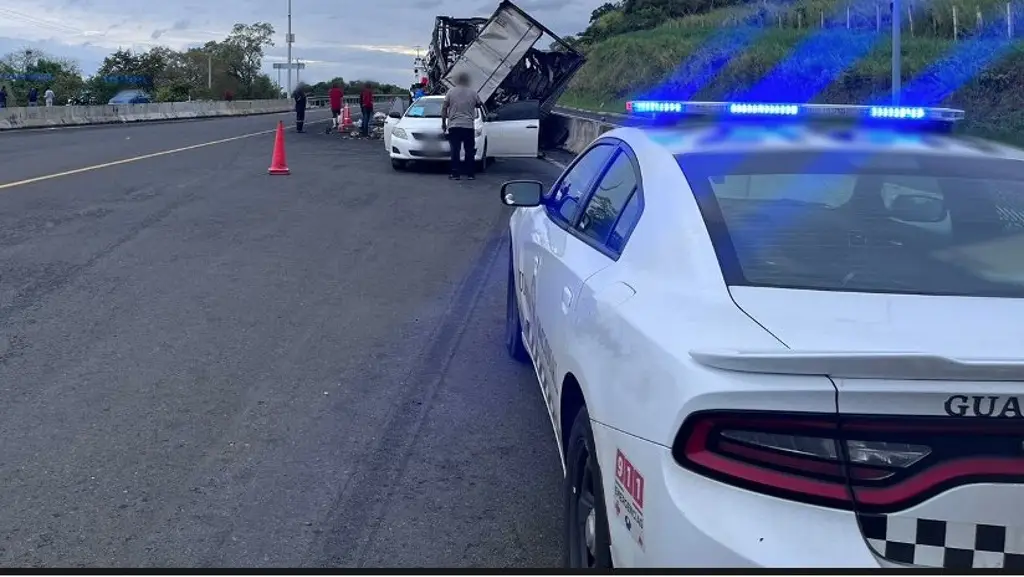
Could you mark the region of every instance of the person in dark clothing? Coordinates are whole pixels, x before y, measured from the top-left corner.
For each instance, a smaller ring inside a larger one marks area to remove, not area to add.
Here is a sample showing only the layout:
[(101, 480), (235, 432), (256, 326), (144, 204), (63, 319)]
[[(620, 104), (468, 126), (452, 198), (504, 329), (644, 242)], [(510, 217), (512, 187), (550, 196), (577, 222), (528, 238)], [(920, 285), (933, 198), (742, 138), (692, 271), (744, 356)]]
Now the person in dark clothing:
[(28, 106), (33, 107), (37, 106), (38, 96), (38, 91), (36, 87), (32, 87), (28, 94)]
[(296, 123), (296, 128), (297, 132), (304, 132), (303, 128), (307, 102), (306, 87), (303, 85), (299, 85), (292, 95), (295, 103)]
[[(475, 179), (475, 120), (478, 109), (482, 109), (483, 105), (477, 92), (469, 86), (471, 80), (468, 74), (462, 73), (456, 78), (456, 85), (446, 93), (441, 113), (442, 129), (447, 133), (451, 151), (451, 173), (449, 179), (458, 180), (462, 174), (470, 180)], [(464, 160), (459, 156), (464, 150)]]
[(374, 111), (373, 92), (369, 84), (364, 84), (360, 95), (361, 113), (361, 132), (364, 137), (368, 137), (370, 124)]
[(0, 108), (5, 108), (7, 105), (7, 94), (5, 86), (0, 86)]

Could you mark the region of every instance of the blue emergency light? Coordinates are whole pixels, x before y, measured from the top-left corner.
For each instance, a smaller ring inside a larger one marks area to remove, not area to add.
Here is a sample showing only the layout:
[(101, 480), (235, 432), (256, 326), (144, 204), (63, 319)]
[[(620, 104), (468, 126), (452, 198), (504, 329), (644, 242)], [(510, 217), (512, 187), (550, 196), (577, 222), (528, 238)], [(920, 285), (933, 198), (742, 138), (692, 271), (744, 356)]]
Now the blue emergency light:
[(814, 119), (825, 120), (832, 119), (888, 121), (892, 120), (899, 121), (948, 124), (964, 119), (964, 111), (950, 108), (851, 105), (718, 102), (672, 101), (639, 100), (626, 102), (626, 111), (632, 115), (665, 118), (677, 117), (754, 118), (769, 118)]

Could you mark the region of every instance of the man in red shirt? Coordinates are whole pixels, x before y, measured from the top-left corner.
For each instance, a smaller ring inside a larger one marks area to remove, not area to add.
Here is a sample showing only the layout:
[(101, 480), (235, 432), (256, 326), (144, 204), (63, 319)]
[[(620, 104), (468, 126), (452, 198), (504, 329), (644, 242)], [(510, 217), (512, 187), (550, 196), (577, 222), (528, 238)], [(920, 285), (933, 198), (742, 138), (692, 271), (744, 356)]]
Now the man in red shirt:
[(333, 121), (331, 126), (340, 129), (340, 125), (338, 121), (342, 108), (343, 92), (335, 81), (330, 89), (328, 94), (332, 117)]
[(362, 116), (361, 121), (361, 132), (364, 137), (369, 137), (369, 132), (370, 122), (373, 115), (373, 92), (369, 84), (364, 84), (360, 96), (361, 112)]

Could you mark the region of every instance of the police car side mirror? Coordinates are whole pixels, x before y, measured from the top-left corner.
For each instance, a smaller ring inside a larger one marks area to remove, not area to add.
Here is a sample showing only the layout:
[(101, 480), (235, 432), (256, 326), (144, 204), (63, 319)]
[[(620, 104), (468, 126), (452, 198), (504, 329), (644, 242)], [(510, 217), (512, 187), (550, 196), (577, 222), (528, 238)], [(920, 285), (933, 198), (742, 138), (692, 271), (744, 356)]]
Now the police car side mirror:
[(498, 114), (496, 113), (489, 113), (485, 114), (484, 119), (487, 122), (493, 122), (497, 120), (498, 118)]
[(531, 207), (540, 205), (543, 192), (543, 185), (540, 181), (526, 180), (504, 182), (501, 188), (501, 198), (503, 203), (508, 206), (519, 207)]

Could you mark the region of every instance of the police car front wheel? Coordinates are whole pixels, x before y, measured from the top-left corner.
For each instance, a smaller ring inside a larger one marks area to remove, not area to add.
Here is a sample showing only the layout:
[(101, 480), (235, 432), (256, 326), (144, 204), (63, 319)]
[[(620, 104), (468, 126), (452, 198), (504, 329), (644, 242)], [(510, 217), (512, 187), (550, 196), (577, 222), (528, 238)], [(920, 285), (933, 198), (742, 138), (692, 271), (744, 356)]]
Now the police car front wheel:
[(507, 285), (505, 345), (508, 353), (512, 358), (520, 362), (526, 362), (530, 360), (522, 338), (522, 328), (516, 293), (514, 270), (510, 257)]
[(603, 569), (612, 568), (609, 531), (600, 471), (588, 411), (584, 405), (575, 418), (566, 448), (566, 474), (564, 482), (565, 538), (565, 568), (580, 569), (584, 568)]

